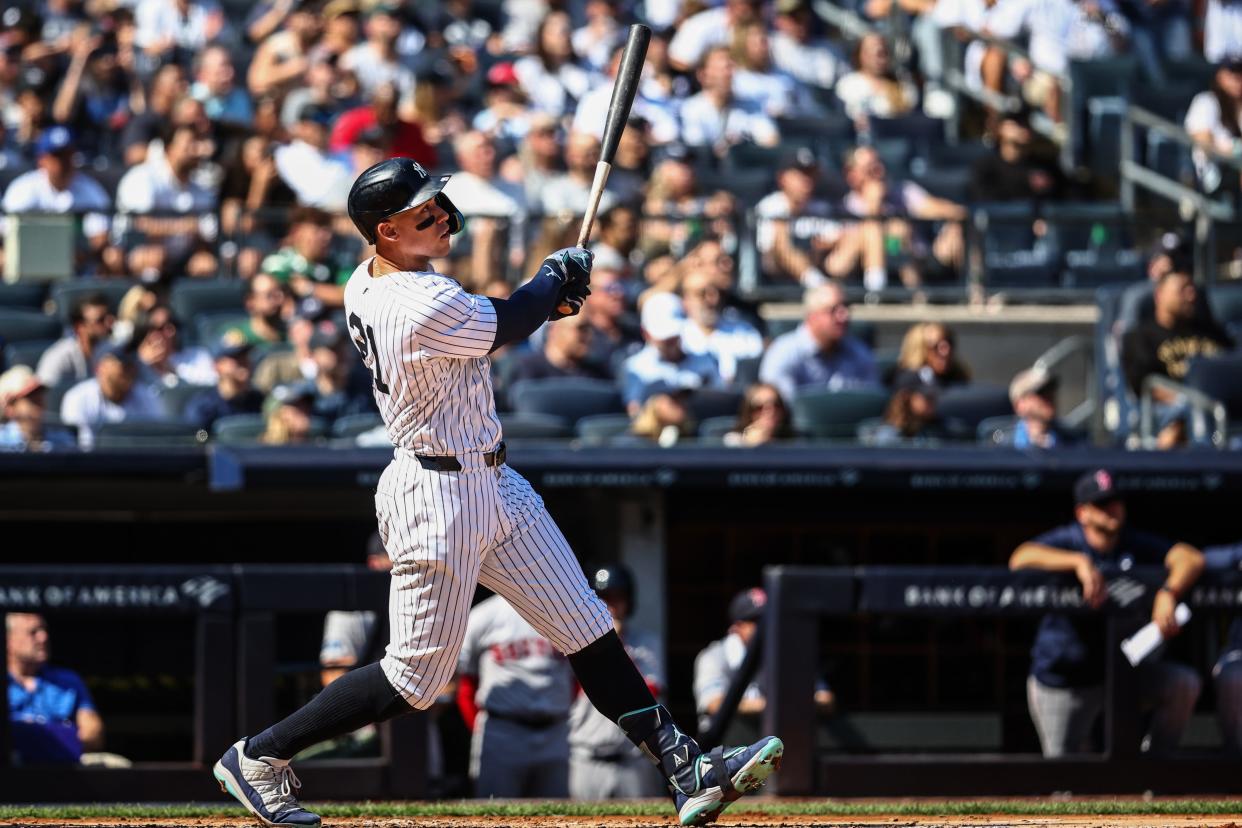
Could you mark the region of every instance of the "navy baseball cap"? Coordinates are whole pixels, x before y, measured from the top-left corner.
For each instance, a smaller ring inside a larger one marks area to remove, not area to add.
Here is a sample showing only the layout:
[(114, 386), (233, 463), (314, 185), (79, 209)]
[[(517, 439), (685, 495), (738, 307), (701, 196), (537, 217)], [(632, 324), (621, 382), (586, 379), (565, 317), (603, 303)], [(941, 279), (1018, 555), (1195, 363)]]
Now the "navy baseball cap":
[(272, 397), (281, 404), (296, 404), (300, 402), (312, 402), (317, 395), (317, 389), (312, 381), (302, 381), (285, 385), (281, 385), (274, 388), (271, 393)]
[(211, 348), (211, 354), (213, 358), (239, 358), (249, 354), (253, 346), (247, 341), (244, 333), (236, 328), (225, 333)]
[(1088, 504), (1098, 504), (1121, 499), (1121, 494), (1116, 488), (1114, 479), (1111, 473), (1103, 469), (1098, 469), (1086, 473), (1079, 477), (1074, 486), (1074, 496), (1076, 505)]
[(134, 344), (130, 342), (110, 342), (101, 345), (94, 353), (94, 361), (96, 365), (105, 358), (112, 358), (116, 359), (126, 366), (134, 366), (138, 363), (137, 350)]
[(767, 602), (766, 593), (762, 588), (755, 587), (739, 592), (731, 601), (729, 607), (729, 615), (730, 621), (755, 621), (762, 617)]
[(38, 156), (74, 150), (74, 137), (71, 131), (63, 126), (57, 125), (45, 129), (36, 141), (35, 149)]

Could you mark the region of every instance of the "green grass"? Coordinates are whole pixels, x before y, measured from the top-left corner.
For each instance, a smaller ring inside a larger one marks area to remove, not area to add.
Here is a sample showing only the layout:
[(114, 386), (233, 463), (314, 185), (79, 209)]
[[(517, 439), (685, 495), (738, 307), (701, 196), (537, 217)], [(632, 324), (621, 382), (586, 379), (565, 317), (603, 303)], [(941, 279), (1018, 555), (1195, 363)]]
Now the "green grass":
[[(734, 806), (730, 813), (754, 813), (774, 816), (843, 817), (882, 815), (917, 817), (983, 815), (992, 814), (1022, 816), (1115, 815), (1213, 815), (1242, 813), (1242, 800), (1016, 800), (854, 802), (834, 800), (786, 801), (775, 799)], [(673, 812), (665, 802), (603, 803), (558, 802), (494, 803), (478, 801), (431, 802), (307, 803), (325, 818), (354, 817), (395, 818), (444, 817), (598, 816), (667, 817)], [(0, 820), (39, 818), (48, 819), (122, 819), (201, 818), (243, 816), (241, 807), (196, 804), (174, 805), (100, 804), (96, 805), (0, 806)]]

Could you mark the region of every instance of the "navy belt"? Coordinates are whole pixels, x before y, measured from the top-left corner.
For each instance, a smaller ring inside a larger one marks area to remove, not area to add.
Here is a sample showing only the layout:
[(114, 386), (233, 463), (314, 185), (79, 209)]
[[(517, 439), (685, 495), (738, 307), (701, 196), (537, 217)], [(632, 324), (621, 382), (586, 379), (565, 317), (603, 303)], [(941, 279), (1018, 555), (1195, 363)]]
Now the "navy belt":
[[(462, 466), (457, 457), (450, 455), (415, 455), (419, 463), (424, 469), (445, 472), (462, 470)], [(506, 457), (506, 445), (502, 441), (495, 450), (483, 454), (484, 464), (489, 467), (496, 467), (504, 464)]]
[(545, 729), (566, 721), (568, 715), (542, 714), (514, 714), (487, 710), (487, 715), (491, 718), (510, 722), (534, 729)]

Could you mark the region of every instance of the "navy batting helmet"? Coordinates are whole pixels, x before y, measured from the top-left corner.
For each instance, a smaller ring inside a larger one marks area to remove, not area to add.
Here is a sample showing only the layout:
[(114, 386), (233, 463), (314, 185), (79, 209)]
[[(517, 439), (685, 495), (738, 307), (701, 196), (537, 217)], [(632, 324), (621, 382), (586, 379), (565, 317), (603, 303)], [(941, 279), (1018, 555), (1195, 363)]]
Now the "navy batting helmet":
[(602, 594), (606, 592), (619, 592), (623, 594), (628, 602), (630, 614), (634, 611), (636, 604), (636, 591), (633, 577), (629, 570), (623, 565), (614, 563), (598, 566), (588, 571), (590, 585), (597, 594)]
[(366, 169), (352, 185), (347, 202), (348, 214), (363, 237), (371, 244), (376, 244), (375, 229), (380, 222), (393, 215), (418, 206), (434, 198), (439, 206), (449, 214), (449, 229), (454, 235), (464, 229), (464, 217), (442, 190), (451, 175), (433, 176), (417, 162), (409, 158), (399, 157), (385, 160)]

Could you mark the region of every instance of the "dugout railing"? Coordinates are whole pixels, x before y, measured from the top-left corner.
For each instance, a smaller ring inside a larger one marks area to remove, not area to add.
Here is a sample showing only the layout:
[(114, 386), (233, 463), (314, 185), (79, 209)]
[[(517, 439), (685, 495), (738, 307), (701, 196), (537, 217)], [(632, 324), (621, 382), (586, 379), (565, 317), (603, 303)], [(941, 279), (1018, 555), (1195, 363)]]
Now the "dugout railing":
[[(823, 753), (817, 744), (813, 698), (823, 619), (844, 616), (900, 617), (920, 619), (1035, 617), (1050, 612), (1086, 613), (1079, 585), (1072, 576), (992, 567), (894, 567), (834, 568), (777, 566), (764, 570), (768, 601), (764, 622), (762, 657), (750, 656), (753, 665), (766, 671), (769, 702), (762, 717), (763, 731), (781, 734), (787, 746), (782, 771), (771, 784), (774, 791), (783, 795), (879, 796), (902, 795), (1037, 795), (1069, 790), (1077, 794), (1176, 793), (1229, 793), (1242, 789), (1237, 759), (1218, 754), (1193, 753), (1155, 759), (1139, 752), (1141, 726), (1131, 667), (1120, 651), (1120, 641), (1148, 621), (1152, 594), (1165, 579), (1164, 569), (1137, 567), (1123, 572), (1105, 570), (1111, 597), (1107, 605), (1106, 692), (1103, 751), (1048, 761), (1037, 754), (987, 753), (917, 753), (849, 755)], [(1185, 600), (1197, 616), (1237, 611), (1242, 607), (1242, 572), (1205, 573)]]
[[(92, 617), (124, 614), (141, 615), (155, 625), (173, 615), (194, 619), (194, 674), (193, 745), (190, 757), (181, 761), (136, 762), (128, 768), (14, 764), (10, 744), (8, 699), (0, 695), (0, 802), (212, 800), (219, 794), (209, 768), (238, 736), (255, 733), (276, 719), (274, 691), (278, 661), (275, 619), (280, 614), (311, 614), (318, 625), (327, 609), (383, 611), (387, 601), (388, 575), (352, 565), (289, 566), (0, 566), (0, 612), (71, 613)], [(419, 798), (427, 795), (427, 717), (415, 714), (380, 724), (380, 752), (375, 758), (309, 760), (299, 764), (298, 773), (324, 799)], [(6, 642), (0, 638), (0, 659), (4, 661)]]

